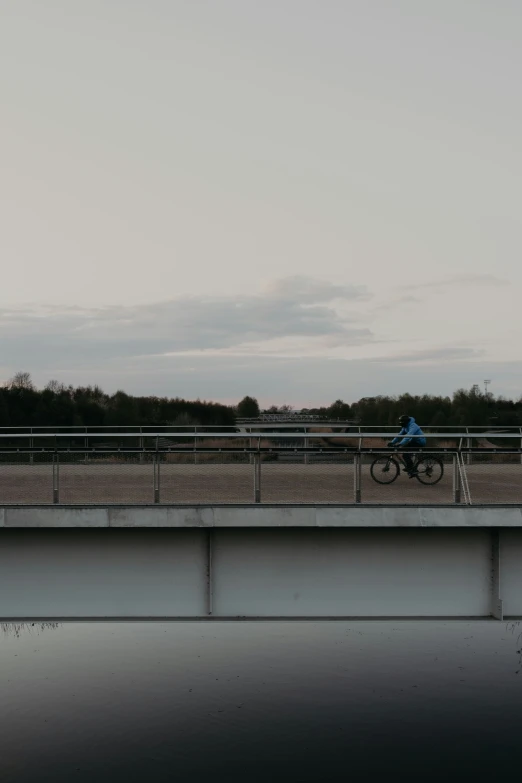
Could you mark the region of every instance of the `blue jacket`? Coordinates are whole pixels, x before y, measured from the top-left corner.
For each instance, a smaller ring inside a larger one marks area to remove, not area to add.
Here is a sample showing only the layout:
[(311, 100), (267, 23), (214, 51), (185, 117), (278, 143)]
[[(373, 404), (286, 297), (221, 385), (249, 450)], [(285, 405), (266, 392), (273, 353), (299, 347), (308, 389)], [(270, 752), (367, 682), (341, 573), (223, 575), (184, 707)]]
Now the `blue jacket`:
[(420, 427), (416, 423), (414, 418), (410, 418), (409, 424), (400, 431), (399, 436), (392, 441), (392, 445), (407, 446), (405, 445), (420, 446), (426, 446), (426, 440)]

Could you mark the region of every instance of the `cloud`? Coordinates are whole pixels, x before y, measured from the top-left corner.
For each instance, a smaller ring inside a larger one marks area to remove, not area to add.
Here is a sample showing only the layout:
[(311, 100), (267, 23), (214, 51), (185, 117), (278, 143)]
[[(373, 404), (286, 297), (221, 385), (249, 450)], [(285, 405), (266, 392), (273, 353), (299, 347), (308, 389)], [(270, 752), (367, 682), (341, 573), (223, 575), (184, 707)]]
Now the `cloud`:
[(405, 310), (425, 303), (427, 295), (432, 294), (438, 295), (457, 291), (460, 296), (464, 290), (471, 287), (482, 288), (499, 288), (509, 285), (508, 281), (497, 277), (491, 274), (475, 274), (471, 273), (448, 277), (424, 283), (415, 283), (402, 286), (391, 293), (382, 301), (376, 303), (371, 309), (371, 313), (379, 317), (382, 313)]
[(491, 274), (478, 274), (471, 273), (467, 274), (457, 275), (426, 283), (405, 285), (404, 289), (409, 291), (438, 290), (436, 291), (457, 287), (475, 286), (486, 287), (496, 287), (508, 285), (508, 281)]
[[(33, 367), (59, 360), (61, 365), (94, 366), (110, 359), (117, 360), (166, 354), (179, 354), (202, 351), (248, 350), (246, 346), (277, 345), (277, 341), (292, 338), (300, 344), (300, 351), (306, 353), (306, 345), (323, 341), (325, 345), (357, 345), (373, 341), (373, 332), (357, 323), (356, 313), (346, 313), (346, 307), (370, 297), (367, 288), (359, 286), (343, 286), (302, 276), (277, 280), (259, 294), (237, 296), (185, 297), (139, 306), (88, 308), (39, 306), (0, 310), (0, 337), (2, 341), (2, 363), (7, 365)], [(342, 315), (331, 303), (337, 300), (342, 304)]]
[(378, 313), (396, 310), (397, 309), (403, 309), (408, 306), (420, 303), (422, 300), (418, 297), (411, 294), (406, 294), (397, 296), (392, 295), (384, 302), (372, 308), (372, 313)]
[(471, 347), (463, 346), (459, 347), (455, 346), (442, 346), (437, 348), (429, 348), (375, 359), (374, 361), (383, 362), (389, 364), (430, 364), (448, 362), (457, 362), (479, 360), (485, 355), (484, 349), (478, 349)]
[[(484, 342), (477, 348), (471, 343), (422, 346), (422, 342), (394, 345), (397, 353), (374, 358), (383, 342), (366, 327), (370, 294), (366, 288), (334, 284), (300, 276), (275, 281), (261, 292), (238, 296), (182, 297), (146, 305), (91, 308), (36, 305), (0, 310), (0, 378), (7, 379), (17, 370), (30, 370), (38, 386), (55, 377), (68, 384), (99, 384), (110, 392), (122, 387), (132, 393), (176, 395), (231, 401), (251, 392), (268, 403), (288, 400), (296, 405), (317, 404), (341, 397), (352, 400), (373, 394), (440, 391), (446, 393), (486, 377), (494, 377), (497, 393), (512, 393), (521, 383), (515, 367), (495, 370), (483, 354)], [(400, 292), (405, 304), (411, 301), (411, 292)], [(500, 371), (506, 379), (502, 389)]]
[(336, 300), (358, 300), (370, 298), (366, 286), (345, 286), (304, 276), (292, 276), (274, 281), (267, 286), (267, 293), (273, 298), (293, 301), (297, 298), (301, 304), (329, 302)]

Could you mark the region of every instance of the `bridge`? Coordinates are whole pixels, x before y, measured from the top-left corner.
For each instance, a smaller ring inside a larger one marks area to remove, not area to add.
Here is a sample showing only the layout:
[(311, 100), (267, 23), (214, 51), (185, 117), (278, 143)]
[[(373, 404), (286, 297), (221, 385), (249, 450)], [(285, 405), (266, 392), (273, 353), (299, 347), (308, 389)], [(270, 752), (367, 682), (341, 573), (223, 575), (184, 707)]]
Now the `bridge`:
[(402, 473), (390, 484), (375, 482), (371, 463), (389, 454), (390, 431), (376, 429), (348, 432), (330, 427), (328, 432), (242, 432), (181, 428), (123, 432), (118, 429), (64, 430), (0, 430), (0, 618), (4, 620), (40, 619), (44, 620), (122, 618), (224, 620), (246, 618), (497, 618), (522, 616), (522, 435), (519, 429), (440, 430), (428, 433), (426, 452), (443, 466), (440, 480), (425, 483)]

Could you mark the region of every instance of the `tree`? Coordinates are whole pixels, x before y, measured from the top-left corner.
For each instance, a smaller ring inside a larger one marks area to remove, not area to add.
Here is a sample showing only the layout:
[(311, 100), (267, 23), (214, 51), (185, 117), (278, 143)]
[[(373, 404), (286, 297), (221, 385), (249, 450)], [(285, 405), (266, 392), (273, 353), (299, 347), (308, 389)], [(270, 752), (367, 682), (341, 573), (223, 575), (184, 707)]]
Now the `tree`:
[(289, 404), (285, 404), (280, 406), (273, 405), (270, 407), (264, 410), (264, 413), (271, 414), (280, 414), (285, 413), (290, 414), (293, 410), (292, 406), (288, 405)]
[(58, 394), (62, 393), (65, 389), (65, 385), (57, 380), (53, 379), (46, 384), (45, 389), (53, 393)]
[(239, 417), (244, 418), (254, 418), (259, 416), (260, 412), (259, 405), (257, 399), (250, 396), (245, 396), (239, 403), (237, 407), (237, 413)]
[(442, 427), (447, 424), (447, 418), (443, 410), (439, 409), (433, 417), (429, 423), (433, 426)]
[(28, 372), (18, 371), (8, 383), (9, 388), (13, 389), (26, 390), (34, 390), (34, 385), (32, 381), (30, 373)]
[(196, 426), (200, 424), (200, 423), (197, 419), (186, 412), (180, 412), (175, 418), (175, 419), (171, 422), (173, 426), (180, 426), (184, 427), (189, 426)]
[(9, 408), (5, 396), (0, 389), (0, 426), (4, 427), (9, 426)]
[(328, 412), (329, 417), (333, 419), (345, 419), (349, 418), (351, 414), (351, 410), (350, 405), (346, 403), (342, 400), (338, 399), (329, 407)]
[(123, 390), (119, 390), (109, 398), (109, 405), (106, 417), (106, 421), (107, 425), (124, 426), (135, 423), (137, 416), (137, 399), (127, 394)]

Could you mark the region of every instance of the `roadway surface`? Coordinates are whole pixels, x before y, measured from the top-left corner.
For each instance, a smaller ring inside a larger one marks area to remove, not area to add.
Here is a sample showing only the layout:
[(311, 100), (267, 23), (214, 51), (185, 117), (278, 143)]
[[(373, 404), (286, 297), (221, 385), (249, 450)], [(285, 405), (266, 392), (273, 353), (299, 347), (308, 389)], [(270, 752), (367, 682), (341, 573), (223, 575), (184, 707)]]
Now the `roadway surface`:
[[(59, 502), (65, 504), (150, 504), (154, 502), (152, 464), (93, 463), (59, 464)], [(252, 464), (186, 464), (160, 464), (160, 502), (171, 504), (249, 504), (254, 502), (254, 470)], [(354, 502), (354, 464), (289, 464), (263, 463), (261, 474), (261, 503), (309, 503), (350, 504)], [(425, 486), (402, 473), (392, 485), (378, 485), (370, 476), (369, 463), (362, 466), (361, 487), (361, 503), (394, 504), (447, 504), (453, 502), (452, 464), (446, 464), (443, 479), (436, 486)], [(522, 465), (514, 463), (469, 465), (467, 472), (472, 502), (478, 504), (522, 504)], [(52, 466), (48, 464), (4, 464), (0, 465), (0, 505), (17, 504), (52, 504)]]

